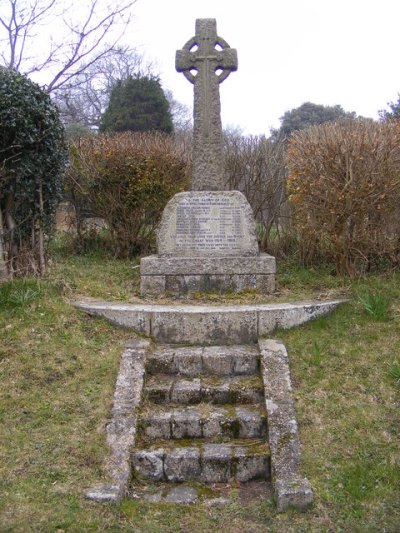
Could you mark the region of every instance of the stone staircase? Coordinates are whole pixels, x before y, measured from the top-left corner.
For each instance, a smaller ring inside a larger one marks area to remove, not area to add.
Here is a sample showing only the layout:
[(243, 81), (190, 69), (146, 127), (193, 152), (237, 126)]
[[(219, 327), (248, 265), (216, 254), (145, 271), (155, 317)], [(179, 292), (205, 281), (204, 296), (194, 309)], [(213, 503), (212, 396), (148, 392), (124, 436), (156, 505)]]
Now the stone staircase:
[(313, 493), (310, 483), (300, 474), (301, 451), (293, 399), (287, 350), (280, 341), (272, 339), (259, 339), (257, 344), (210, 346), (157, 345), (148, 339), (131, 339), (122, 354), (110, 421), (106, 427), (109, 452), (104, 463), (105, 482), (96, 483), (87, 490), (86, 497), (96, 501), (119, 501), (125, 497), (155, 502), (190, 503), (203, 500), (207, 505), (221, 505), (230, 501), (231, 489), (241, 500), (273, 497), (278, 511), (284, 511), (290, 507), (307, 510), (313, 502)]
[(159, 346), (147, 356), (145, 364), (145, 378), (142, 396), (143, 400), (138, 416), (136, 444), (131, 456), (133, 476), (137, 482), (201, 482), (206, 484), (270, 480), (270, 452), (267, 440), (267, 420), (264, 396), (264, 386), (261, 378), (259, 348), (255, 345), (233, 346), (181, 347), (171, 346)]

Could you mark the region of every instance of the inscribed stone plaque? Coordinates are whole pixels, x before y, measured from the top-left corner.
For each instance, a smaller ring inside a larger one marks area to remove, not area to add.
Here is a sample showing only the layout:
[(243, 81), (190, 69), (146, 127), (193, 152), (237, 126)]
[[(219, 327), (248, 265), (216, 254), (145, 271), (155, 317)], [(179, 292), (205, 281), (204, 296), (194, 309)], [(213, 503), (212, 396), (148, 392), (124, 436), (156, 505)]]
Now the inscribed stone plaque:
[(244, 195), (237, 191), (222, 192), (212, 191), (196, 191), (177, 194), (169, 203), (164, 211), (158, 234), (158, 255), (202, 256), (219, 255), (258, 255), (258, 246), (255, 233), (255, 225), (252, 211)]

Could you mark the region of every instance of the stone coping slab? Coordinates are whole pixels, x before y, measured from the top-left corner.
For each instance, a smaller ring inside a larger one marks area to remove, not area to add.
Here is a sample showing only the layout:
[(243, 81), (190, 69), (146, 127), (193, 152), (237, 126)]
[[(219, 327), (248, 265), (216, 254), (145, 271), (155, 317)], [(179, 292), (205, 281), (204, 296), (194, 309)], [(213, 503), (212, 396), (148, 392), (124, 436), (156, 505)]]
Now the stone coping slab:
[(242, 274), (275, 274), (276, 270), (276, 264), (275, 257), (267, 254), (261, 254), (258, 256), (241, 256), (187, 257), (163, 257), (156, 255), (147, 256), (142, 258), (140, 263), (141, 275), (195, 275), (208, 274), (219, 275)]
[(121, 357), (120, 366), (115, 389), (110, 423), (106, 426), (108, 453), (104, 463), (104, 471), (108, 482), (94, 485), (86, 493), (86, 498), (97, 501), (119, 501), (124, 495), (128, 487), (131, 472), (130, 451), (135, 442), (136, 436), (137, 415), (136, 411), (140, 404), (145, 372), (145, 357), (151, 343), (147, 340), (139, 340), (133, 339), (127, 343), (126, 347)]
[(259, 345), (261, 356), (261, 369), (265, 390), (265, 402), (268, 420), (268, 439), (271, 450), (271, 470), (274, 493), (278, 512), (286, 511), (290, 506), (299, 509), (308, 509), (313, 503), (313, 492), (309, 481), (301, 475), (300, 467), (301, 457), (301, 450), (291, 384), (288, 353), (285, 346), (281, 341), (272, 339), (259, 339)]
[(332, 311), (340, 304), (348, 300), (332, 300), (323, 302), (317, 301), (294, 303), (231, 305), (216, 306), (208, 305), (168, 305), (113, 303), (102, 301), (79, 301), (74, 303), (75, 307), (95, 316), (104, 318), (117, 325), (130, 328), (138, 333), (153, 337), (159, 343), (182, 343), (215, 345), (220, 344), (249, 344), (257, 342), (258, 338), (270, 333), (277, 328), (288, 329), (302, 324)]

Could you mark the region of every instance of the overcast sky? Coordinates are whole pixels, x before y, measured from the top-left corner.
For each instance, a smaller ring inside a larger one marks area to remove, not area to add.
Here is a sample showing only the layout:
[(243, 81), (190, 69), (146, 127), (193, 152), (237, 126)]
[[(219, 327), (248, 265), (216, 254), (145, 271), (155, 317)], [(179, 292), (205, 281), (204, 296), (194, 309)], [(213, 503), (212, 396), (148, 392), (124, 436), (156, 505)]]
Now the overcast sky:
[(279, 126), (279, 118), (286, 111), (299, 106), (306, 101), (326, 105), (340, 105), (347, 111), (354, 111), (360, 115), (376, 118), (379, 109), (387, 108), (387, 101), (396, 101), (400, 86), (400, 0), (138, 0), (133, 9), (134, 20), (127, 40), (157, 63), (163, 87), (172, 90), (176, 99), (188, 105), (193, 103), (193, 87), (183, 76), (175, 71), (175, 53), (195, 34), (195, 18), (216, 18), (218, 34), (238, 51), (239, 69), (220, 85), (223, 126), (239, 126), (248, 134), (268, 134), (270, 128)]

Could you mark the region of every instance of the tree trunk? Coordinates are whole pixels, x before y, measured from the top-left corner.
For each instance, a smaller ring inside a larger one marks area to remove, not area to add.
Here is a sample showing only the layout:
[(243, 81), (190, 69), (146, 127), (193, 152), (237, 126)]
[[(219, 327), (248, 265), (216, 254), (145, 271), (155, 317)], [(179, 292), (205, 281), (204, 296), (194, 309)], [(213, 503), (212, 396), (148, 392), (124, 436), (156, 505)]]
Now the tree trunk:
[(39, 236), (38, 240), (39, 244), (39, 264), (40, 276), (44, 276), (46, 272), (46, 263), (45, 258), (44, 241), (43, 218), (44, 211), (43, 200), (43, 196), (42, 181), (40, 181), (39, 190), (39, 205), (40, 209), (39, 228)]
[(8, 267), (9, 275), (12, 279), (14, 277), (14, 273), (15, 259), (18, 253), (18, 247), (14, 240), (14, 233), (16, 226), (15, 220), (12, 215), (12, 212), (14, 204), (14, 196), (13, 192), (9, 192), (6, 199), (6, 204), (4, 212), (4, 217), (5, 225), (9, 233), (8, 256)]
[(9, 279), (9, 272), (7, 267), (5, 247), (4, 244), (4, 233), (3, 216), (1, 208), (0, 209), (0, 282)]

